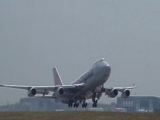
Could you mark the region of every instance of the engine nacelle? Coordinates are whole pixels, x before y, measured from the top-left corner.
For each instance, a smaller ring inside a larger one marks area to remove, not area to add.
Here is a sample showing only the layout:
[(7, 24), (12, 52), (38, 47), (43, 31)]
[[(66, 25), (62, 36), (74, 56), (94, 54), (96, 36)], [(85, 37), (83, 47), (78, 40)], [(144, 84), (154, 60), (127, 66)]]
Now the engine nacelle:
[(60, 89), (59, 87), (55, 93), (55, 96), (58, 97), (62, 96), (64, 94), (64, 90), (61, 86)]
[(37, 92), (35, 88), (31, 88), (28, 92), (28, 97), (34, 97), (35, 96)]
[(122, 98), (126, 98), (130, 96), (130, 90), (126, 89), (122, 92), (121, 96)]
[(64, 94), (64, 89), (60, 87), (58, 90), (59, 94), (62, 95)]
[(116, 89), (112, 89), (109, 93), (108, 97), (109, 96), (111, 98), (113, 98), (117, 96), (118, 94), (118, 90)]

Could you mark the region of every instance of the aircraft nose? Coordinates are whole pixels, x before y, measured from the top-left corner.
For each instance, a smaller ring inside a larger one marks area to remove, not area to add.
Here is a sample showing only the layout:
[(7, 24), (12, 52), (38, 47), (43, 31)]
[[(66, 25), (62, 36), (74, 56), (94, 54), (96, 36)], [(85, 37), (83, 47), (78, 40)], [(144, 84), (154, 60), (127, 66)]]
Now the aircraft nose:
[(102, 66), (102, 71), (104, 71), (104, 73), (110, 73), (111, 69), (112, 68), (108, 65), (106, 64)]
[(97, 74), (99, 73), (103, 76), (109, 76), (111, 71), (111, 68), (107, 61), (104, 60), (99, 62), (96, 64), (96, 69), (95, 70)]

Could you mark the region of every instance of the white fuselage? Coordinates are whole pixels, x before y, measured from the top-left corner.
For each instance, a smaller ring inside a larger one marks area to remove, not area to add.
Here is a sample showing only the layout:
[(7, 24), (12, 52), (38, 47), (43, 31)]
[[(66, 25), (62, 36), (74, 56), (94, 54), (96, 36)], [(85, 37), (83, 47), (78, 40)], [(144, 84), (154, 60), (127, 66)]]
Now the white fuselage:
[(108, 80), (111, 70), (110, 65), (103, 59), (102, 59), (98, 61), (91, 67), (91, 69), (84, 74), (77, 79), (79, 80), (77, 80), (72, 84), (77, 84), (84, 83), (84, 85), (85, 87), (80, 91), (73, 96), (73, 98), (76, 98), (82, 95), (86, 95), (84, 94), (87, 93), (89, 91), (95, 91), (97, 87), (102, 85)]

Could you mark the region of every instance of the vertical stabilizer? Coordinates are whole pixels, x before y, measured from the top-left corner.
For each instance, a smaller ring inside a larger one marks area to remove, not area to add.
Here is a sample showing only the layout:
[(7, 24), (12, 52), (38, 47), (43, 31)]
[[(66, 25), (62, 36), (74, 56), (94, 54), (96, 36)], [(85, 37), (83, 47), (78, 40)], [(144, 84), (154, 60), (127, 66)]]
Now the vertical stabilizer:
[(53, 69), (53, 73), (55, 85), (63, 85), (63, 83), (58, 72), (57, 68), (55, 66)]

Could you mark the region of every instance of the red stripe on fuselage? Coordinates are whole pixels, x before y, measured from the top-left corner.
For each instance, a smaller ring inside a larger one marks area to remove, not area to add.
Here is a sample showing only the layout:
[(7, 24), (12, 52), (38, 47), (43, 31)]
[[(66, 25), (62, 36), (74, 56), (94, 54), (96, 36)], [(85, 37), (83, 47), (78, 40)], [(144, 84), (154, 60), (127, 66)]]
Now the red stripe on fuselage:
[(79, 79), (72, 84), (78, 84), (80, 81), (80, 79)]

